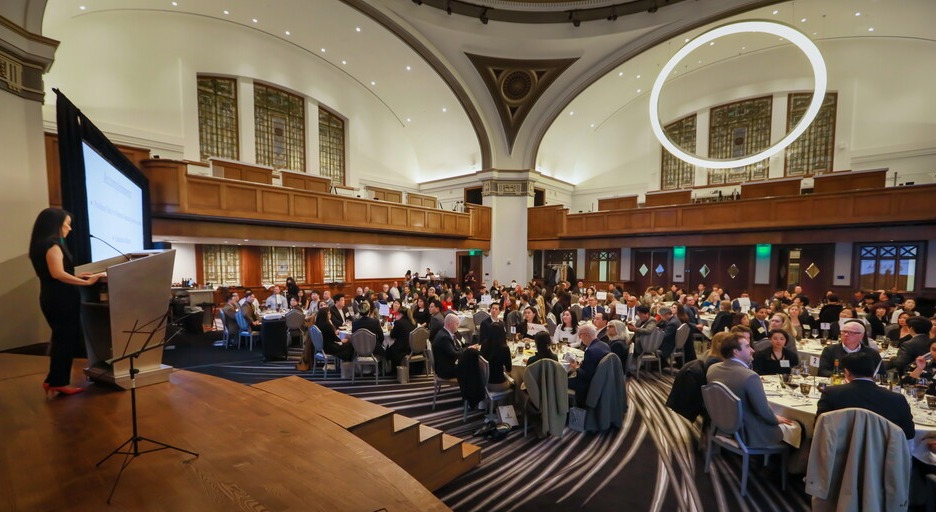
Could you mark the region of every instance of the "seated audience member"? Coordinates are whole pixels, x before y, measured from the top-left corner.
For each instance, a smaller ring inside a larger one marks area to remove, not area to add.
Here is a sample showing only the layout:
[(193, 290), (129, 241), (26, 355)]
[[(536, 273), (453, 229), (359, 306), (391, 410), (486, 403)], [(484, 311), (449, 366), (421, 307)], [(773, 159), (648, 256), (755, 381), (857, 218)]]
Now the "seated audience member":
[(792, 324), (790, 316), (783, 312), (778, 312), (771, 315), (768, 325), (769, 325), (771, 331), (779, 328), (789, 334), (789, 338), (788, 339), (789, 343), (786, 348), (795, 351), (796, 349), (795, 343), (797, 334)]
[(752, 330), (752, 339), (755, 341), (767, 338), (770, 327), (768, 319), (768, 308), (761, 306), (754, 309), (754, 318), (750, 318), (750, 326)]
[(477, 305), (477, 301), (474, 296), (474, 292), (469, 289), (461, 298), (459, 302), (458, 309), (463, 311), (465, 310), (474, 309)]
[(898, 353), (893, 362), (893, 364), (899, 373), (904, 373), (909, 364), (915, 360), (918, 356), (924, 356), (929, 353), (929, 332), (931, 328), (931, 322), (927, 319), (923, 317), (912, 317), (907, 320), (907, 324), (910, 328), (914, 336), (899, 346)]
[(626, 325), (621, 320), (613, 320), (608, 323), (607, 329), (609, 346), (612, 352), (618, 356), (622, 363), (622, 365), (626, 365), (628, 360), (629, 344), (628, 340), (629, 336)]
[(253, 304), (255, 312), (259, 312), (261, 308), (259, 302), (256, 297), (253, 293), (251, 289), (247, 288), (244, 292), (244, 297), (239, 301), (239, 305), (242, 306), (247, 302), (251, 302)]
[(366, 329), (375, 335), (377, 342), (373, 354), (383, 357), (386, 352), (383, 345), (384, 339), (384, 333), (379, 320), (379, 310), (368, 302), (364, 301), (359, 306), (359, 311), (361, 316), (352, 322), (352, 334), (360, 329)]
[(513, 383), (507, 377), (505, 372), (510, 372), (512, 368), (512, 358), (506, 341), (507, 337), (506, 330), (504, 324), (498, 322), (491, 325), (490, 336), (486, 343), (480, 346), (480, 354), (489, 362), (489, 376), (487, 386), (490, 391), (501, 391), (509, 389)]
[(837, 321), (843, 307), (838, 296), (831, 293), (827, 295), (827, 303), (820, 308), (818, 319), (818, 323), (827, 323), (831, 324)]
[(231, 292), (227, 297), (225, 306), (221, 309), (225, 319), (224, 321), (232, 339), (237, 337), (236, 336), (240, 330), (236, 320), (236, 313), (241, 309), (238, 300), (239, 295), (235, 292)]
[(860, 320), (850, 320), (845, 323), (840, 332), (841, 342), (828, 345), (824, 348), (820, 356), (820, 364), (818, 372), (819, 376), (827, 377), (832, 375), (835, 361), (838, 360), (841, 368), (841, 361), (848, 353), (863, 352), (868, 353), (871, 358), (876, 360), (875, 365), (881, 363), (881, 357), (877, 351), (862, 343), (865, 336), (865, 326)]
[(799, 365), (799, 359), (796, 351), (786, 348), (792, 339), (788, 332), (781, 329), (772, 329), (769, 334), (769, 345), (755, 353), (753, 360), (753, 370), (760, 375), (790, 374), (792, 368)]
[(430, 331), (430, 339), (435, 340), (436, 336), (443, 327), (445, 319), (445, 317), (442, 312), (442, 306), (440, 301), (437, 298), (428, 300), (429, 323), (428, 327)]
[(346, 297), (342, 294), (336, 294), (333, 299), (334, 303), (329, 309), (331, 320), (336, 329), (340, 329), (345, 323), (351, 321), (351, 314), (346, 305)]
[(523, 311), (523, 319), (517, 327), (516, 334), (516, 339), (531, 338), (535, 335), (529, 333), (530, 324), (542, 324), (539, 319), (535, 308), (528, 306)]
[(644, 304), (637, 307), (637, 318), (627, 326), (629, 331), (633, 333), (632, 340), (636, 344), (634, 352), (635, 356), (641, 354), (641, 344), (644, 338), (650, 335), (657, 327), (656, 319), (650, 313), (650, 308)]
[(927, 389), (926, 393), (930, 395), (936, 395), (936, 339), (929, 338), (929, 352), (923, 355), (917, 356), (913, 363), (908, 365), (903, 375), (902, 380), (902, 385), (917, 385), (922, 378), (927, 384)]
[(415, 300), (415, 308), (413, 311), (413, 320), (419, 325), (424, 325), (428, 326), (431, 316), (428, 310), (428, 307), (424, 298), (420, 296)]
[(593, 324), (597, 330), (596, 337), (600, 340), (606, 343), (608, 342), (608, 335), (607, 331), (608, 321), (608, 313), (600, 311), (595, 313), (592, 319)]
[(279, 285), (274, 285), (272, 293), (265, 301), (265, 308), (270, 310), (279, 311), (285, 310), (288, 306), (288, 300), (281, 292)]
[(705, 371), (714, 364), (721, 362), (723, 359), (720, 353), (722, 342), (733, 333), (726, 331), (715, 333), (712, 339), (709, 351), (705, 354), (704, 367)]
[(551, 359), (558, 362), (558, 355), (554, 353), (550, 350), (551, 339), (548, 332), (539, 332), (534, 336), (534, 340), (536, 347), (536, 353), (528, 358), (526, 365), (529, 366), (542, 359)]
[(867, 308), (867, 320), (871, 328), (870, 336), (873, 338), (877, 338), (886, 335), (886, 327), (889, 322), (887, 305), (879, 303), (877, 303)]
[(579, 327), (578, 334), (581, 344), (586, 347), (583, 362), (574, 361), (570, 363), (570, 368), (575, 371), (575, 375), (569, 378), (568, 388), (576, 392), (576, 401), (579, 407), (585, 408), (589, 386), (601, 359), (611, 351), (608, 344), (597, 339), (597, 331), (593, 325), (586, 324)]
[(899, 348), (904, 343), (911, 339), (915, 334), (907, 323), (907, 321), (911, 316), (907, 313), (901, 313), (898, 317), (896, 324), (898, 328), (893, 328), (886, 330), (886, 334), (892, 346)]
[[(443, 318), (443, 326), (432, 340), (432, 349), (434, 361), (434, 370), (439, 377), (445, 379), (451, 379), (456, 378), (456, 366), (461, 350), (456, 342), (456, 333), (459, 323), (459, 318), (455, 315), (449, 315)], [(473, 345), (467, 348), (479, 349), (479, 345)]]
[(557, 344), (564, 343), (577, 348), (579, 344), (577, 333), (578, 329), (578, 321), (575, 312), (569, 308), (560, 313), (560, 320), (559, 324), (554, 332), (552, 339), (553, 343)]
[(353, 357), (353, 348), (349, 342), (341, 340), (334, 325), (331, 321), (329, 309), (321, 306), (316, 316), (315, 324), (321, 332), (323, 337), (323, 349), (326, 354), (334, 355), (345, 361), (350, 361)]
[(839, 314), (839, 319), (830, 325), (828, 339), (838, 339), (840, 330), (845, 321), (855, 318), (853, 309), (849, 307), (843, 307)]
[(730, 329), (731, 320), (733, 315), (731, 308), (731, 301), (720, 301), (720, 309), (711, 324), (710, 331), (713, 335)]
[(880, 361), (874, 359), (868, 352), (860, 351), (845, 355), (841, 362), (847, 384), (827, 387), (817, 405), (817, 418), (824, 413), (847, 408), (860, 408), (869, 410), (887, 419), (902, 429), (908, 439), (912, 439), (916, 433), (910, 406), (903, 396), (876, 385), (872, 378)]
[[(812, 328), (810, 324), (804, 321), (802, 317), (803, 312), (802, 307), (796, 304), (789, 305), (787, 312), (787, 317), (790, 323), (790, 327), (794, 335), (794, 340), (799, 340), (808, 337), (808, 334), (811, 333)], [(805, 329), (808, 325), (809, 329)]]
[(660, 356), (665, 362), (672, 354), (676, 347), (676, 334), (678, 329), (681, 324), (674, 314), (672, 308), (664, 307), (659, 310), (661, 318), (658, 327), (664, 331), (663, 340), (660, 349)]
[(907, 299), (902, 303), (901, 307), (895, 309), (892, 314), (890, 323), (895, 323), (898, 316), (902, 313), (906, 313), (910, 316), (919, 316), (919, 312), (915, 311), (916, 303), (914, 299)]
[(500, 321), (500, 303), (494, 302), (490, 304), (489, 317), (484, 319), (478, 327), (479, 341), (482, 344), (490, 338), (490, 334), (491, 324)]
[(256, 300), (253, 301), (247, 300), (242, 305), (240, 310), (245, 320), (246, 320), (252, 331), (260, 331), (261, 319), (259, 311), (259, 308), (255, 307)]
[(588, 305), (582, 309), (582, 316), (584, 320), (591, 320), (596, 313), (601, 312), (605, 312), (605, 308), (598, 305), (597, 297), (593, 295), (588, 297)]
[(389, 334), (394, 343), (386, 349), (386, 358), (391, 361), (393, 369), (401, 365), (404, 359), (411, 351), (411, 347), (409, 341), (410, 334), (416, 327), (415, 323), (412, 318), (411, 309), (404, 307), (400, 307), (399, 311), (399, 315), (394, 321), (393, 326)]
[(709, 384), (718, 382), (724, 385), (736, 396), (740, 399), (742, 411), (741, 426), (741, 433), (748, 447), (759, 448), (771, 446), (780, 442), (783, 436), (779, 424), (792, 424), (791, 420), (775, 414), (770, 409), (760, 377), (748, 367), (753, 359), (753, 351), (748, 340), (733, 333), (722, 339), (720, 354), (724, 360), (709, 367), (705, 378)]
[(749, 293), (746, 291), (742, 291), (740, 296), (732, 301), (732, 307), (733, 311), (742, 313), (746, 313), (750, 311), (755, 309), (757, 305), (750, 297)]

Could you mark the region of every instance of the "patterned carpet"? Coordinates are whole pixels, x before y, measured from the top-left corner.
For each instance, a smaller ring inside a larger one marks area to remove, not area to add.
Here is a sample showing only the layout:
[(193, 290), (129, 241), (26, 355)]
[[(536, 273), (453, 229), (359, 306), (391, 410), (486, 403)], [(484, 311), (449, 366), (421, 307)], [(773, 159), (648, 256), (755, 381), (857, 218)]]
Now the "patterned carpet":
[(500, 442), (472, 436), (483, 422), (483, 411), (473, 411), (463, 424), (461, 402), (456, 388), (443, 388), (436, 411), (431, 411), (432, 379), (416, 375), (409, 384), (399, 384), (390, 377), (381, 377), (377, 386), (371, 378), (359, 379), (354, 385), (331, 372), (326, 380), (319, 371), (315, 378), (294, 369), (294, 361), (262, 362), (257, 354), (194, 344), (166, 352), (166, 364), (250, 384), (296, 374), (341, 392), (394, 409), (399, 413), (483, 447), (482, 465), (436, 492), (437, 496), (457, 512), (488, 511), (607, 511), (616, 510), (663, 511), (804, 511), (810, 509), (801, 476), (791, 475), (786, 492), (781, 490), (779, 470), (772, 464), (764, 468), (760, 457), (753, 459), (747, 497), (740, 497), (740, 458), (729, 454), (714, 459), (710, 474), (704, 474), (704, 453), (698, 450), (699, 429), (664, 406), (673, 378), (642, 373), (640, 380), (628, 380), (628, 407), (622, 429), (595, 435), (580, 434), (566, 429), (562, 438), (536, 439), (535, 435), (524, 437), (521, 429), (516, 429)]

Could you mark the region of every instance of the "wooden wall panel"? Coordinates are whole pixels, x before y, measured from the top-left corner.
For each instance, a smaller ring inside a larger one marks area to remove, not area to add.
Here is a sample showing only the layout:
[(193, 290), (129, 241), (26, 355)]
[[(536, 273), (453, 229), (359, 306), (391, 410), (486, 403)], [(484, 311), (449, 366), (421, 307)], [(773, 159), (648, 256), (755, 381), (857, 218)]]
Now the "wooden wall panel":
[(741, 184), (741, 199), (754, 199), (783, 196), (795, 196), (800, 194), (802, 178), (796, 178), (775, 179), (764, 181), (750, 182)]
[(331, 180), (325, 177), (282, 170), (280, 174), (283, 187), (295, 188), (298, 189), (325, 193), (329, 193), (331, 188)]
[(442, 215), (437, 212), (427, 212), (426, 219), (426, 226), (431, 229), (438, 230), (442, 230)]
[(653, 225), (654, 228), (674, 228), (679, 226), (680, 211), (676, 210), (668, 210), (656, 212)]
[(409, 210), (409, 225), (416, 227), (427, 227), (426, 215), (426, 211), (414, 210)]
[(318, 199), (314, 197), (300, 196), (294, 196), (294, 200), (293, 202), (295, 215), (300, 217), (319, 218)]
[(321, 218), (326, 221), (331, 220), (344, 220), (344, 201), (338, 198), (323, 198), (321, 201)]
[(633, 209), (638, 207), (638, 195), (630, 195), (628, 196), (602, 199), (598, 199), (598, 210), (603, 211), (621, 210), (628, 209)]
[[(642, 295), (649, 286), (661, 286), (668, 287), (671, 279), (671, 249), (667, 248), (658, 248), (656, 249), (641, 249), (632, 251), (632, 273), (634, 286), (633, 291)], [(662, 275), (658, 275), (654, 270), (657, 266), (662, 264), (664, 269)], [(643, 266), (647, 269), (646, 274), (639, 271)]]
[(188, 185), (189, 204), (194, 208), (199, 209), (222, 209), (221, 194), (221, 189), (220, 184), (214, 183), (207, 183), (195, 181), (190, 181)]
[(442, 228), (444, 232), (454, 232), (457, 228), (457, 224), (456, 217), (452, 215), (443, 215), (442, 220)]
[(285, 193), (267, 190), (260, 191), (261, 197), (261, 213), (286, 215), (290, 214), (289, 195)]
[(271, 185), (273, 182), (273, 170), (269, 168), (261, 167), (239, 162), (235, 162), (219, 160), (211, 160), (212, 176), (229, 179)]
[(390, 215), (389, 224), (396, 226), (407, 226), (409, 221), (408, 209), (396, 207), (390, 207)]
[(226, 188), (226, 195), (223, 200), (225, 209), (231, 211), (254, 212), (260, 212), (258, 201), (258, 190), (248, 187), (231, 186)]
[(353, 223), (357, 223), (365, 225), (369, 224), (368, 217), (368, 205), (365, 203), (349, 201), (345, 203), (345, 221)]
[(885, 189), (887, 169), (847, 172), (834, 172), (830, 174), (818, 175), (814, 177), (814, 181), (813, 194), (839, 193), (849, 191), (867, 189), (876, 190)]
[(371, 217), (371, 222), (378, 224), (389, 224), (389, 207), (380, 205), (374, 205), (370, 207)]
[(645, 196), (645, 207), (660, 206), (664, 206), (684, 204), (691, 204), (691, 190), (676, 190), (678, 191), (666, 192), (648, 192)]

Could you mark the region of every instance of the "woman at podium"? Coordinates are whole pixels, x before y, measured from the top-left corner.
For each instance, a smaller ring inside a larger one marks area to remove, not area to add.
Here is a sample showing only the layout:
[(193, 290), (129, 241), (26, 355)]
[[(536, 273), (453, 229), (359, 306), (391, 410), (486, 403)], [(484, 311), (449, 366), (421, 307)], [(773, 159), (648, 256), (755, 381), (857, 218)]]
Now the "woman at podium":
[(77, 286), (89, 286), (95, 283), (103, 274), (82, 273), (76, 276), (70, 254), (64, 242), (71, 229), (71, 216), (67, 211), (56, 208), (47, 208), (38, 215), (35, 221), (30, 242), (29, 256), (40, 282), (40, 307), (52, 331), (50, 346), (50, 370), (42, 386), (50, 398), (58, 393), (70, 395), (83, 391), (82, 387), (69, 386), (73, 357), (79, 342), (80, 324), (80, 296)]

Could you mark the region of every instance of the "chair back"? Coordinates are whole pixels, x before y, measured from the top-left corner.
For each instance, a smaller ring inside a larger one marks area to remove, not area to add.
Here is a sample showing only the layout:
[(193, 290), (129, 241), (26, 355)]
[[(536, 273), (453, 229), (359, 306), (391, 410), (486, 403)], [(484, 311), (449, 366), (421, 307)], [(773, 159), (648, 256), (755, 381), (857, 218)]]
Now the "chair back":
[(581, 305), (577, 304), (573, 304), (569, 309), (573, 311), (576, 315), (576, 319), (581, 320), (582, 320), (582, 309)]
[(547, 315), (546, 325), (548, 333), (552, 337), (557, 329), (557, 325), (553, 317), (552, 312)]
[(426, 327), (420, 326), (411, 331), (409, 338), (411, 353), (416, 354), (420, 354), (426, 352), (429, 344), (429, 331)]
[(519, 311), (510, 311), (506, 316), (504, 321), (508, 334), (511, 332), (511, 327), (517, 327), (521, 322), (521, 317)]
[(351, 343), (354, 349), (356, 358), (367, 357), (371, 357), (376, 346), (377, 340), (375, 334), (365, 329), (359, 329), (351, 334)]
[(739, 398), (721, 382), (713, 382), (702, 387), (702, 394), (705, 407), (717, 432), (730, 436), (736, 436), (742, 425), (742, 406)]
[(770, 345), (772, 341), (768, 338), (763, 338), (765, 339), (758, 340), (753, 343), (752, 347), (755, 352), (762, 350)]
[(688, 323), (682, 323), (677, 330), (675, 338), (675, 350), (682, 350), (689, 337), (690, 329)]
[(489, 363), (483, 356), (479, 355), (478, 359), (481, 381), (484, 385), (485, 389), (489, 381), (490, 372), (490, 368)]
[(315, 353), (319, 353), (324, 352), (324, 345), (323, 334), (317, 326), (313, 325), (308, 330), (311, 341), (312, 339), (313, 346)]
[(241, 332), (249, 332), (249, 327), (247, 322), (242, 313), (242, 311), (238, 310), (235, 315), (235, 317), (238, 327)]
[(228, 339), (230, 336), (230, 332), (227, 318), (223, 311), (223, 309), (219, 309), (218, 312), (219, 318), (222, 326), (225, 339)]
[(473, 316), (473, 320), (476, 326), (480, 326), (483, 321), (490, 317), (489, 313), (485, 311), (477, 311)]
[(900, 328), (900, 324), (890, 324), (886, 326), (885, 327), (885, 335), (889, 337), (890, 337), (891, 333), (895, 332), (899, 332)]
[(294, 331), (301, 330), (305, 319), (304, 315), (300, 310), (292, 309), (287, 311), (284, 317), (288, 331)]
[(646, 335), (645, 335), (640, 338), (641, 352), (643, 354), (655, 354), (660, 349), (664, 336), (664, 331), (658, 328), (656, 328)]

